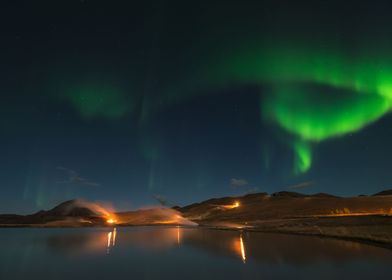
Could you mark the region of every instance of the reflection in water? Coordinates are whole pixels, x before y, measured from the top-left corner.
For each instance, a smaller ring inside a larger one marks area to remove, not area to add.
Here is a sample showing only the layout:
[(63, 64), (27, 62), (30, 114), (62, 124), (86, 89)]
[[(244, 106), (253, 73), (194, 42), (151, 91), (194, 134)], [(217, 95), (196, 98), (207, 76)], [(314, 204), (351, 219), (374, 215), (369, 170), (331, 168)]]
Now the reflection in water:
[(107, 235), (107, 249), (106, 251), (109, 255), (110, 251), (110, 248), (115, 246), (116, 240), (117, 231), (115, 227), (113, 230), (113, 232), (109, 232)]
[(53, 229), (12, 229), (0, 230), (0, 240), (3, 241), (0, 253), (0, 279), (49, 279), (68, 280), (71, 274), (73, 280), (83, 280), (87, 279), (104, 280), (115, 278), (151, 280), (187, 279), (191, 280), (206, 279), (246, 280), (255, 279), (277, 279), (308, 280), (317, 278), (321, 280), (338, 279), (373, 279), (388, 280), (392, 279), (392, 251), (359, 243), (312, 237), (271, 234), (243, 231), (214, 230), (203, 228), (174, 227), (127, 227), (105, 228)]
[(116, 240), (117, 231), (115, 227), (113, 230), (113, 248), (115, 246)]
[[(89, 254), (98, 255), (102, 252), (111, 253), (111, 247), (116, 246), (118, 251), (124, 250), (128, 252), (130, 247), (148, 253), (156, 253), (173, 250), (174, 247), (180, 252), (194, 248), (216, 256), (226, 256), (248, 264), (249, 260), (269, 264), (280, 264), (285, 263), (299, 266), (320, 263), (327, 261), (339, 264), (356, 260), (366, 261), (385, 260), (392, 261), (392, 251), (364, 244), (354, 242), (313, 237), (263, 233), (214, 230), (199, 228), (179, 227), (138, 227), (115, 229), (109, 232), (101, 229), (93, 230), (80, 230), (65, 234), (54, 234), (46, 237), (47, 248), (68, 255), (84, 255)], [(116, 243), (121, 242), (121, 247)]]
[(179, 247), (180, 245), (180, 226), (177, 226), (177, 243)]
[(245, 264), (246, 262), (246, 253), (244, 245), (243, 236), (242, 232), (241, 232), (238, 237), (232, 239), (232, 247), (236, 254), (237, 255), (241, 258), (243, 263)]
[(246, 257), (244, 245), (242, 236), (242, 232), (240, 235), (240, 239), (241, 253), (242, 259), (245, 264), (246, 262)]
[(111, 242), (112, 232), (110, 232), (108, 233), (107, 246), (107, 253), (111, 252), (110, 251)]

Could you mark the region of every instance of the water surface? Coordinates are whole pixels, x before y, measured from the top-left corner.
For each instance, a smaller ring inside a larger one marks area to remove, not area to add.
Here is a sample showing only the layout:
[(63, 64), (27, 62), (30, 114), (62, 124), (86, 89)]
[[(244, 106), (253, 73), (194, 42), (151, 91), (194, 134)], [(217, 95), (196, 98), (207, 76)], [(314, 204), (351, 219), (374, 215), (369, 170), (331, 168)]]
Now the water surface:
[(204, 229), (199, 228), (161, 227), (131, 227), (125, 228), (35, 229), (30, 228), (8, 229), (0, 229), (0, 279), (8, 280), (15, 279), (72, 279), (113, 279), (117, 277), (123, 279), (303, 279), (392, 279), (392, 251), (360, 243), (322, 238), (277, 234), (255, 233)]

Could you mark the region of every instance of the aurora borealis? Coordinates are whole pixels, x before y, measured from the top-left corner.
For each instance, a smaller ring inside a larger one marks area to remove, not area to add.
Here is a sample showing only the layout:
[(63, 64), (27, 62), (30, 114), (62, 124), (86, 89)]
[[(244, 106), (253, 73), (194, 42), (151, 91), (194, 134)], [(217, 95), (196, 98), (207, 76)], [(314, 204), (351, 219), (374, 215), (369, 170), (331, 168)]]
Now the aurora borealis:
[[(287, 186), (307, 181), (315, 182), (306, 192), (329, 192), (344, 195), (361, 192), (371, 193), (390, 187), (389, 167), (392, 163), (391, 141), (392, 79), (392, 24), (389, 1), (360, 1), (355, 5), (333, 1), (318, 4), (313, 1), (204, 1), (184, 3), (180, 1), (144, 1), (140, 3), (76, 0), (56, 3), (45, 1), (7, 4), (2, 18), (1, 73), (1, 169), (0, 184), (7, 194), (2, 200), (3, 208), (24, 211), (41, 208), (67, 198), (82, 197), (93, 200), (107, 200), (120, 208), (154, 203), (154, 195), (163, 196), (178, 204), (211, 197), (258, 191), (280, 191)], [(58, 171), (59, 166), (76, 171), (84, 178), (97, 183), (95, 188), (66, 183)], [(249, 182), (238, 190), (229, 187), (232, 178)]]
[[(380, 58), (375, 57), (371, 62), (364, 63), (360, 62), (367, 58), (359, 55), (354, 63), (337, 52), (330, 54), (325, 49), (315, 53), (311, 50), (302, 49), (298, 50), (294, 46), (294, 49), (260, 52), (262, 54), (243, 59), (236, 59), (244, 64), (235, 63), (233, 69), (242, 69), (245, 74), (241, 77), (241, 72), (232, 76), (250, 82), (272, 83), (271, 93), (267, 101), (263, 100), (261, 107), (265, 116), (278, 124), (284, 129), (297, 136), (300, 140), (317, 142), (333, 137), (337, 137), (360, 130), (389, 112), (392, 105), (390, 79), (391, 68)], [(294, 149), (300, 159), (297, 168), (302, 171), (306, 171), (310, 166), (311, 162), (309, 148), (305, 148), (303, 144), (294, 144)], [(339, 96), (331, 102), (325, 99), (322, 86), (332, 88), (339, 92)], [(248, 52), (244, 51), (248, 56)]]

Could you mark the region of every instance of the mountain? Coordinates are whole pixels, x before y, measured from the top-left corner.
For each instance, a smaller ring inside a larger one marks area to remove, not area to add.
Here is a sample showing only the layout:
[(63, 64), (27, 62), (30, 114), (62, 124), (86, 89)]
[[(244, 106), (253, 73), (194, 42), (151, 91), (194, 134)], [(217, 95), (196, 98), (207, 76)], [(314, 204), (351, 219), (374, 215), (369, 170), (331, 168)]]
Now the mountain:
[(133, 225), (198, 225), (184, 218), (183, 218), (181, 214), (176, 210), (172, 208), (168, 208), (158, 207), (160, 208), (143, 209), (132, 211), (115, 213), (117, 224), (122, 226)]
[(284, 191), (271, 194), (263, 193), (255, 193), (242, 196), (215, 198), (182, 207), (177, 206), (172, 208), (153, 208), (117, 213), (111, 213), (96, 204), (78, 200), (66, 201), (47, 211), (40, 211), (31, 215), (0, 215), (0, 227), (71, 227), (104, 226), (166, 225), (181, 225), (185, 226), (196, 225), (217, 228), (298, 234), (324, 236), (372, 242), (385, 247), (392, 248), (392, 194), (390, 189), (371, 196), (339, 197), (324, 193), (309, 195), (293, 192)]
[(93, 223), (103, 223), (104, 219), (97, 213), (91, 209), (83, 205), (82, 200), (70, 200), (62, 203), (51, 209), (47, 211), (42, 210), (36, 213), (28, 215), (0, 215), (0, 224), (17, 225), (29, 224), (33, 225), (53, 223), (56, 222), (57, 225), (63, 225), (85, 223), (89, 224)]
[(285, 219), (312, 217), (368, 215), (372, 214), (377, 215), (384, 215), (392, 213), (392, 196), (378, 195), (378, 196), (344, 197), (339, 197), (324, 193), (318, 193), (313, 195), (309, 195), (293, 192), (282, 191), (269, 195), (265, 193), (259, 193), (237, 197), (227, 197), (211, 199), (206, 201), (189, 205), (181, 208), (177, 208), (185, 217), (200, 224), (208, 224), (227, 221), (238, 223), (251, 222), (260, 220)]
[(383, 196), (392, 195), (392, 189), (388, 190), (385, 190), (375, 194), (372, 196)]
[(254, 224), (260, 221), (282, 220), (346, 216), (392, 215), (392, 198), (391, 191), (384, 191), (372, 196), (339, 197), (324, 193), (310, 195), (294, 192), (282, 191), (270, 194), (264, 193), (254, 193), (236, 197), (230, 197), (214, 198), (182, 207), (145, 209), (118, 213), (110, 213), (96, 204), (80, 200), (68, 200), (47, 211), (42, 211), (29, 215), (0, 215), (0, 226), (85, 226), (106, 225), (109, 217), (113, 218), (112, 223), (119, 225), (142, 225), (173, 224), (188, 225), (196, 223), (200, 225), (215, 225), (225, 223), (247, 225)]
[(69, 200), (58, 205), (50, 210), (46, 211), (41, 211), (33, 215), (35, 215), (41, 217), (94, 217), (98, 216), (98, 213), (97, 213), (85, 206), (82, 206), (82, 202), (78, 200)]

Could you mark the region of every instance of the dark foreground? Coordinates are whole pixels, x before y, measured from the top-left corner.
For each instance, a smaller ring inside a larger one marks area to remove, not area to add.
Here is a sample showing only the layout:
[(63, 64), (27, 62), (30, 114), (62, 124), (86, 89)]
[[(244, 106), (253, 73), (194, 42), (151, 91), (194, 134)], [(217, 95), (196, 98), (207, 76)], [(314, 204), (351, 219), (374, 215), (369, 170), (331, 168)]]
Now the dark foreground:
[(151, 227), (83, 228), (0, 228), (0, 238), (2, 245), (0, 252), (0, 279), (57, 279), (61, 280), (100, 279), (230, 279), (315, 279), (392, 279), (392, 251), (355, 242), (306, 236), (206, 229), (198, 227)]

